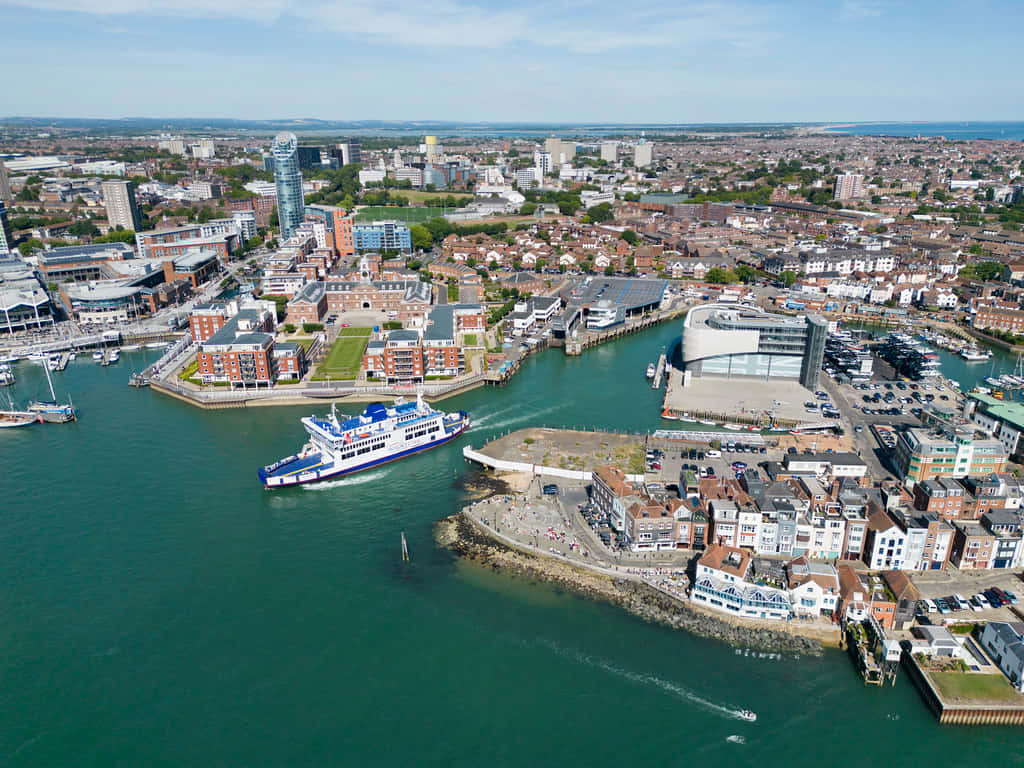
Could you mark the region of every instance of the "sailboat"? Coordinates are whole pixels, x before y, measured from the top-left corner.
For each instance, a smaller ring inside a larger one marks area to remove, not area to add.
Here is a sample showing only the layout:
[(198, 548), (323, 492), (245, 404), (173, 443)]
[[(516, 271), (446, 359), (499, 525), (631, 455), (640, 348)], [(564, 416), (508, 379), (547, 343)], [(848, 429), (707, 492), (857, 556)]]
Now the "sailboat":
[(45, 373), (51, 397), (49, 401), (34, 401), (28, 405), (27, 410), (32, 413), (38, 414), (41, 420), (52, 423), (66, 423), (77, 419), (77, 412), (70, 400), (67, 404), (57, 403), (48, 366), (44, 364), (43, 369)]
[(38, 421), (42, 421), (40, 415), (32, 412), (16, 410), (9, 396), (8, 395), (7, 400), (8, 409), (0, 409), (0, 428), (11, 428), (28, 426)]

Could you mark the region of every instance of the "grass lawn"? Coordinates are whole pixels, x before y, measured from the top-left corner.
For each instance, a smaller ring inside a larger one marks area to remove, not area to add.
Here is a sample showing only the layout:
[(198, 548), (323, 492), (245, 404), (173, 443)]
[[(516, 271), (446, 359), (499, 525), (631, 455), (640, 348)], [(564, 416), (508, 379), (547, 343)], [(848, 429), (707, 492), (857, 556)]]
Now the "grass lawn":
[(450, 195), (454, 197), (456, 201), (464, 199), (472, 200), (473, 196), (472, 193), (462, 192), (433, 192), (417, 190), (402, 190), (390, 190), (390, 193), (402, 196), (408, 199), (411, 204), (418, 205), (425, 202), (437, 200), (442, 201)]
[(327, 379), (344, 380), (352, 380), (356, 378), (360, 370), (361, 360), (372, 330), (368, 328), (343, 328), (328, 354), (324, 363), (319, 366), (313, 378), (319, 380)]
[(423, 207), (381, 206), (368, 206), (359, 210), (355, 218), (356, 223), (371, 222), (381, 220), (396, 220), (408, 223), (421, 223), (435, 217), (441, 216), (441, 212), (436, 209)]
[(975, 701), (1021, 702), (1022, 697), (1016, 693), (1002, 674), (992, 674), (928, 671), (929, 676), (944, 699), (949, 700), (960, 698)]
[(478, 342), (476, 334), (464, 334), (464, 344), (467, 346), (476, 346)]

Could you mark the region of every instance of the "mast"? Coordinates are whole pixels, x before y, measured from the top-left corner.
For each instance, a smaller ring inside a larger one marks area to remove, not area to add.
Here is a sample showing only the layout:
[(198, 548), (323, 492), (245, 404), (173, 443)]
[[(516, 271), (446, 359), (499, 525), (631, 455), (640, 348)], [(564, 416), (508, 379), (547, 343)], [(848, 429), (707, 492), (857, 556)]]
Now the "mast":
[(51, 397), (51, 402), (56, 403), (56, 399), (49, 370), (48, 359), (49, 358), (45, 358), (42, 366), (44, 370), (48, 384)]

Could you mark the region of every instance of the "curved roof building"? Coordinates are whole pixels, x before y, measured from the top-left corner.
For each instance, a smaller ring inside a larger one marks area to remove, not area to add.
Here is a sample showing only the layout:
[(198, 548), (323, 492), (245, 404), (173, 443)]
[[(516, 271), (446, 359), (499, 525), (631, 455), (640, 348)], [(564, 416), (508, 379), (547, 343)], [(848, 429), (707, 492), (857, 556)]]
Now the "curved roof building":
[(790, 316), (768, 313), (750, 305), (710, 304), (691, 309), (685, 318), (681, 343), (681, 355), (684, 369), (693, 376), (712, 376), (762, 378), (791, 378), (810, 389), (817, 387), (827, 333), (827, 323), (819, 316)]

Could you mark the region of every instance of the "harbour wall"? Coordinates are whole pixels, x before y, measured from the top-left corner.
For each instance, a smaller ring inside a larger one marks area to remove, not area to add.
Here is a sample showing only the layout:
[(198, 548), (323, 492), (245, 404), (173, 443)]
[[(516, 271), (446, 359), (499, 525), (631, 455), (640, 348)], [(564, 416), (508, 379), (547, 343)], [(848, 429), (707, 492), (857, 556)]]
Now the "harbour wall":
[(961, 702), (949, 702), (943, 699), (924, 673), (912, 655), (904, 652), (902, 658), (902, 663), (925, 703), (941, 724), (956, 725), (1024, 725), (1024, 705), (1001, 704), (973, 704)]
[(823, 643), (835, 645), (839, 642), (809, 628), (803, 635), (799, 626), (787, 627), (785, 631), (760, 625), (752, 625), (699, 609), (639, 579), (569, 564), (562, 560), (527, 551), (478, 523), (463, 511), (439, 521), (435, 533), (438, 543), (462, 557), (495, 570), (555, 584), (587, 597), (614, 604), (647, 621), (686, 631), (698, 636), (716, 640), (735, 646), (774, 652), (821, 653)]
[[(466, 459), (499, 471), (512, 472), (521, 472), (539, 476), (550, 476), (576, 480), (589, 481), (592, 477), (592, 472), (566, 469), (541, 465), (496, 459), (480, 452), (473, 450), (471, 446), (464, 446), (463, 455)], [(625, 476), (629, 482), (640, 483), (644, 482), (644, 475), (629, 474)]]

